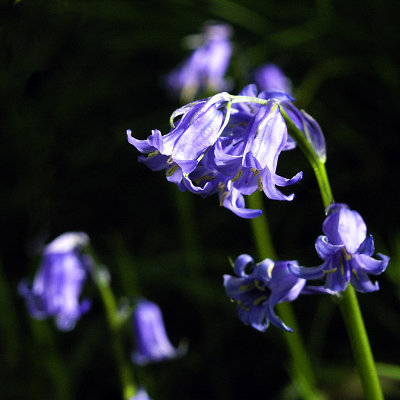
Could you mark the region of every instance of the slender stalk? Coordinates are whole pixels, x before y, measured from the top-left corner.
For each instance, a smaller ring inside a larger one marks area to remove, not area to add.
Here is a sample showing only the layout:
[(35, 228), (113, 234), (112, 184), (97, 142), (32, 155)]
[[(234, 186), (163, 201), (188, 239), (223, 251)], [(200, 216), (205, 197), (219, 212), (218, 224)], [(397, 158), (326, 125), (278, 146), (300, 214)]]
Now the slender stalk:
[[(346, 327), (352, 348), (355, 361), (363, 388), (366, 400), (382, 400), (383, 396), (366, 330), (355, 291), (349, 284), (347, 290), (343, 292), (341, 299), (340, 306), (341, 311)], [(302, 133), (291, 120), (281, 107), (282, 114), (285, 120), (290, 134), (295, 140), (313, 167), (318, 184), (325, 209), (334, 201), (325, 167), (324, 162), (320, 160), (311, 145)]]
[(128, 400), (136, 394), (136, 386), (133, 380), (130, 368), (125, 359), (125, 355), (123, 349), (120, 332), (121, 324), (121, 317), (118, 309), (116, 300), (109, 284), (109, 279), (108, 272), (102, 267), (96, 265), (95, 270), (93, 274), (95, 282), (99, 290), (106, 314), (111, 336), (113, 352), (118, 365), (124, 400)]
[[(281, 303), (276, 306), (279, 313), (285, 321), (293, 330), (293, 332), (285, 332), (284, 335), (292, 359), (291, 366), (291, 373), (295, 384), (301, 394), (302, 398), (309, 400), (315, 400), (323, 398), (318, 392), (316, 388), (316, 383), (312, 369), (298, 326), (292, 307), (289, 303)], [(271, 238), (265, 213), (251, 220), (251, 224), (258, 253), (262, 259), (266, 258), (277, 259)], [(249, 205), (252, 208), (262, 209), (262, 196), (260, 192), (255, 192), (253, 195), (248, 197)]]

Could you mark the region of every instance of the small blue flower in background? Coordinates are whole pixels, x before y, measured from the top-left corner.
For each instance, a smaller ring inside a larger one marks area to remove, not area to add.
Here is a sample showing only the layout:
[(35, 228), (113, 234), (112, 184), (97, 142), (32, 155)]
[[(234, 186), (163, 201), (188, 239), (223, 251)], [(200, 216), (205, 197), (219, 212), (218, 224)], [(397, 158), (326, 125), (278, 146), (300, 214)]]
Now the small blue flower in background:
[(370, 281), (368, 274), (377, 275), (385, 271), (390, 258), (382, 254), (378, 254), (379, 260), (372, 257), (374, 253), (374, 241), (372, 235), (367, 236), (367, 226), (358, 212), (350, 210), (346, 204), (334, 203), (329, 207), (328, 215), (323, 224), (324, 235), (319, 236), (316, 241), (315, 246), (318, 254), (325, 262), (319, 267), (306, 268), (295, 265), (290, 266), (291, 272), (300, 278), (309, 279), (325, 279), (324, 287), (336, 292), (345, 291), (349, 282), (358, 292), (371, 292), (379, 290), (379, 284)]
[(227, 89), (227, 83), (224, 78), (224, 76), (229, 65), (232, 51), (232, 46), (229, 40), (232, 30), (229, 25), (223, 24), (210, 23), (205, 25), (202, 34), (189, 37), (187, 41), (191, 43), (191, 47), (194, 49), (190, 56), (184, 62), (167, 76), (166, 83), (175, 95), (180, 96), (183, 100), (188, 101), (193, 100), (199, 91), (209, 90), (215, 92)]
[(282, 70), (276, 65), (271, 63), (269, 63), (261, 66), (253, 73), (254, 81), (259, 89), (263, 91), (269, 92), (282, 91), (290, 95), (292, 94), (292, 88), (290, 80), (286, 77)]
[(161, 311), (157, 304), (143, 299), (137, 302), (133, 315), (133, 324), (134, 338), (136, 346), (135, 350), (132, 355), (133, 362), (138, 365), (145, 365), (152, 362), (157, 362), (181, 356), (184, 352), (183, 348), (176, 349), (171, 345), (166, 332)]
[(32, 316), (37, 319), (42, 319), (50, 317), (54, 317), (58, 328), (63, 331), (68, 331), (73, 329), (78, 319), (90, 309), (90, 301), (86, 298), (79, 304), (79, 299), (81, 291), (91, 265), (91, 260), (81, 249), (89, 243), (89, 237), (84, 232), (67, 232), (58, 237), (45, 247), (41, 265), (35, 277), (31, 287), (24, 280), (19, 286), (19, 293), (25, 298), (27, 306)]
[[(237, 310), (239, 318), (243, 323), (263, 332), (268, 328), (270, 322), (277, 327), (286, 331), (292, 331), (292, 329), (283, 323), (277, 315), (274, 310), (275, 305), (282, 302), (295, 300), (303, 290), (306, 283), (305, 279), (298, 278), (291, 273), (288, 268), (289, 263), (297, 265), (296, 261), (280, 261), (274, 262), (270, 259), (266, 259), (261, 262), (256, 264), (251, 256), (243, 254), (236, 259), (234, 266), (234, 272), (238, 276), (224, 275), (224, 286), (227, 294), (231, 299), (237, 303)], [(246, 269), (249, 269), (249, 273), (246, 273)]]
[(135, 396), (129, 399), (132, 400), (151, 400), (151, 399), (147, 393), (143, 388), (139, 388)]

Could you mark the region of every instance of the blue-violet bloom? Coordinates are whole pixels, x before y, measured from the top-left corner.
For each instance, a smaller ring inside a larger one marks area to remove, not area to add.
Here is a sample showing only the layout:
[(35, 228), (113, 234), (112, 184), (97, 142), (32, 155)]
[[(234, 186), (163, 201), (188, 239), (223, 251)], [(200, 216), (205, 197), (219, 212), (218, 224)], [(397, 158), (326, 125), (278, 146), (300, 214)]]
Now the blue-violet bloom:
[(278, 66), (272, 63), (268, 63), (263, 65), (253, 72), (254, 81), (259, 89), (262, 91), (271, 92), (278, 91), (282, 91), (288, 94), (292, 95), (292, 86), (290, 81), (283, 72)]
[(308, 268), (291, 265), (289, 270), (298, 277), (306, 279), (325, 279), (324, 287), (335, 292), (345, 291), (349, 283), (359, 292), (372, 292), (380, 289), (378, 282), (372, 283), (368, 274), (377, 275), (385, 271), (390, 258), (382, 254), (378, 254), (379, 260), (372, 257), (375, 251), (372, 234), (367, 236), (367, 227), (359, 213), (350, 209), (346, 204), (334, 203), (328, 208), (328, 215), (323, 224), (324, 235), (318, 237), (315, 244), (316, 250), (320, 258), (324, 260), (322, 266)]
[(151, 400), (151, 399), (147, 393), (145, 389), (141, 388), (140, 387), (137, 391), (135, 396), (129, 399), (132, 400)]
[(232, 46), (229, 40), (232, 30), (230, 26), (226, 24), (218, 24), (212, 23), (205, 25), (202, 35), (194, 35), (189, 38), (194, 49), (190, 56), (185, 61), (169, 74), (166, 80), (167, 85), (175, 95), (179, 96), (184, 100), (189, 101), (193, 100), (199, 91), (209, 90), (216, 92), (227, 89), (227, 83), (224, 77), (230, 61), (232, 50)]
[(133, 324), (134, 338), (136, 346), (132, 356), (134, 363), (138, 365), (145, 365), (152, 362), (157, 362), (181, 356), (184, 352), (182, 347), (176, 349), (171, 345), (166, 332), (161, 311), (158, 305), (148, 300), (140, 299), (137, 303), (133, 315)]
[(256, 264), (251, 256), (244, 254), (238, 257), (234, 264), (234, 272), (238, 276), (224, 275), (224, 286), (227, 294), (231, 299), (237, 303), (237, 311), (240, 319), (245, 325), (250, 325), (257, 330), (264, 332), (268, 327), (270, 322), (277, 327), (286, 331), (292, 331), (292, 329), (283, 323), (277, 315), (274, 310), (275, 305), (282, 302), (295, 300), (305, 288), (306, 280), (293, 275), (288, 268), (289, 263), (297, 265), (297, 261), (279, 261), (275, 262), (267, 258), (261, 262)]
[[(281, 107), (294, 99), (282, 92), (268, 93), (261, 92), (257, 95), (256, 85), (247, 85), (240, 94), (243, 101), (234, 101), (236, 97), (223, 92), (212, 97), (194, 102), (178, 109), (171, 115), (171, 120), (180, 117), (167, 135), (162, 136), (160, 130), (153, 130), (151, 135), (145, 140), (139, 140), (133, 137), (130, 130), (127, 131), (128, 141), (146, 156), (140, 156), (139, 160), (153, 170), (166, 170), (167, 180), (176, 184), (181, 191), (187, 190), (205, 197), (219, 192), (220, 204), (243, 218), (254, 218), (261, 214), (261, 210), (249, 209), (245, 207), (244, 195), (249, 195), (258, 190), (263, 191), (268, 198), (276, 200), (292, 200), (295, 194), (285, 195), (276, 187), (284, 187), (298, 182), (302, 177), (301, 171), (290, 179), (284, 178), (276, 173), (279, 155), (283, 152), (295, 148), (295, 143), (288, 133), (286, 124), (281, 114)], [(266, 104), (251, 102), (253, 97), (265, 102)]]
[(25, 280), (19, 284), (19, 293), (25, 298), (27, 306), (32, 316), (37, 319), (43, 319), (49, 317), (54, 317), (58, 328), (63, 331), (68, 331), (73, 329), (78, 319), (90, 309), (90, 301), (86, 298), (79, 304), (79, 299), (83, 285), (87, 278), (88, 271), (91, 267), (92, 261), (90, 257), (82, 251), (89, 241), (88, 236), (82, 232), (68, 232), (59, 236), (45, 247), (41, 265), (34, 279), (32, 287)]

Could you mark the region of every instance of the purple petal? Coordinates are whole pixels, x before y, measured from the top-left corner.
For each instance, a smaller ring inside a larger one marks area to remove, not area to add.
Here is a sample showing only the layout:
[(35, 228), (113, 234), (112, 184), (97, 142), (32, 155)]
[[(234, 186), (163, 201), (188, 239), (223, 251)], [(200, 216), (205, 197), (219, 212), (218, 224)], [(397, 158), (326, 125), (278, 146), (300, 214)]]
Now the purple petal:
[(317, 238), (317, 239), (315, 243), (315, 247), (318, 254), (320, 258), (324, 259), (324, 260), (330, 257), (340, 251), (344, 248), (344, 245), (335, 245), (331, 244), (328, 242), (328, 238), (322, 235)]
[(365, 271), (366, 273), (376, 275), (380, 274), (385, 271), (386, 268), (390, 259), (390, 258), (382, 254), (377, 254), (382, 260), (377, 260), (367, 255), (363, 254), (356, 254), (352, 256), (351, 263), (352, 267), (356, 270), (357, 274), (361, 270)]
[(250, 255), (246, 254), (241, 254), (236, 260), (234, 266), (234, 270), (235, 274), (241, 277), (244, 277), (248, 275), (245, 272), (246, 267), (250, 264), (254, 264), (254, 260), (253, 259)]

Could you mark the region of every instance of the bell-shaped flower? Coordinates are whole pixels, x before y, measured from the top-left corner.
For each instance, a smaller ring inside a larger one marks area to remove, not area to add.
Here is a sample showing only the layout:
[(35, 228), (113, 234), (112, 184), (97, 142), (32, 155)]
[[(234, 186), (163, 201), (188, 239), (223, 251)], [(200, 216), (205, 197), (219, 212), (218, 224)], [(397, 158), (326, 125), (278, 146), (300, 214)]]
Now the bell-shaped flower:
[(145, 389), (141, 388), (138, 388), (137, 392), (136, 392), (135, 396), (132, 397), (128, 400), (151, 400), (151, 399), (147, 393)]
[(135, 350), (132, 355), (132, 359), (136, 365), (145, 365), (152, 362), (157, 362), (181, 356), (184, 352), (184, 348), (181, 347), (176, 349), (171, 345), (166, 332), (161, 311), (157, 304), (143, 299), (137, 302), (133, 315), (133, 326), (135, 345)]
[(54, 316), (58, 329), (65, 331), (73, 329), (78, 319), (90, 309), (90, 302), (87, 298), (79, 302), (81, 291), (92, 263), (90, 257), (81, 250), (87, 245), (90, 239), (84, 232), (69, 232), (61, 235), (45, 247), (41, 265), (31, 286), (24, 280), (19, 286), (19, 292), (25, 298), (27, 306), (32, 316), (37, 319), (42, 319)]
[(335, 292), (345, 291), (350, 282), (357, 291), (368, 292), (379, 290), (379, 282), (372, 282), (368, 275), (378, 275), (385, 271), (390, 258), (382, 254), (378, 254), (379, 260), (372, 257), (375, 251), (374, 242), (372, 235), (367, 236), (367, 226), (358, 212), (349, 209), (346, 204), (334, 203), (329, 207), (328, 215), (323, 224), (324, 235), (318, 236), (315, 245), (319, 257), (325, 261), (321, 266), (308, 268), (296, 266), (290, 266), (290, 271), (298, 277), (306, 279), (325, 279), (324, 287)]
[[(289, 180), (277, 174), (278, 159), (281, 152), (293, 149), (295, 144), (288, 134), (287, 126), (281, 114), (281, 104), (293, 99), (285, 93), (267, 94), (262, 92), (257, 96), (256, 85), (247, 85), (238, 96), (232, 96), (227, 93), (221, 93), (209, 98), (197, 101), (180, 108), (172, 114), (171, 121), (177, 121), (170, 132), (164, 136), (157, 130), (153, 130), (151, 135), (144, 141), (133, 138), (129, 129), (127, 133), (129, 142), (147, 156), (140, 156), (139, 160), (154, 170), (165, 169), (167, 179), (176, 184), (181, 191), (187, 190), (205, 197), (219, 192), (220, 204), (243, 218), (253, 218), (259, 216), (262, 211), (246, 209), (243, 196), (251, 195), (256, 190), (264, 191), (268, 198), (276, 200), (292, 200), (295, 195), (285, 195), (276, 187), (284, 187), (298, 182), (302, 177), (301, 171)], [(252, 101), (253, 96), (257, 102)]]
[(290, 81), (285, 75), (281, 69), (276, 65), (272, 63), (268, 63), (263, 65), (256, 70), (253, 75), (254, 81), (259, 89), (262, 91), (271, 92), (280, 91), (284, 92), (288, 94), (292, 94), (292, 86)]
[(169, 74), (166, 80), (167, 85), (172, 92), (176, 95), (187, 101), (191, 101), (201, 91), (206, 90), (216, 92), (227, 89), (227, 83), (224, 77), (230, 61), (232, 50), (232, 46), (229, 40), (231, 33), (231, 26), (224, 24), (209, 24), (204, 27), (203, 34), (189, 37), (194, 49), (190, 56), (179, 66)]
[(251, 256), (244, 254), (238, 257), (234, 264), (234, 271), (237, 276), (224, 275), (224, 285), (226, 293), (231, 299), (237, 303), (237, 311), (240, 319), (245, 325), (250, 325), (257, 330), (264, 332), (271, 323), (277, 327), (286, 331), (292, 331), (292, 329), (283, 323), (276, 314), (274, 309), (276, 304), (283, 302), (295, 300), (303, 290), (306, 282), (305, 279), (298, 278), (291, 273), (288, 268), (289, 262), (297, 266), (297, 261), (279, 261), (275, 262), (267, 258), (261, 262), (256, 264)]

